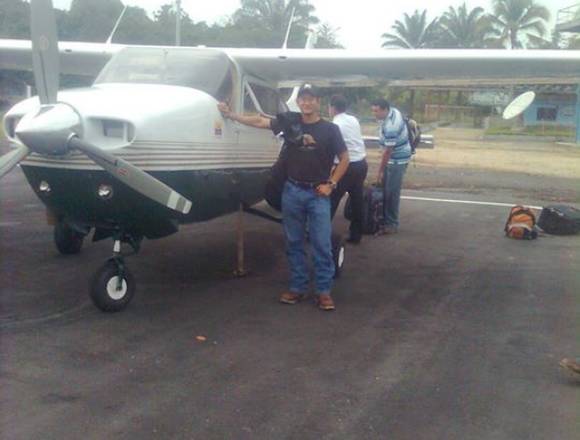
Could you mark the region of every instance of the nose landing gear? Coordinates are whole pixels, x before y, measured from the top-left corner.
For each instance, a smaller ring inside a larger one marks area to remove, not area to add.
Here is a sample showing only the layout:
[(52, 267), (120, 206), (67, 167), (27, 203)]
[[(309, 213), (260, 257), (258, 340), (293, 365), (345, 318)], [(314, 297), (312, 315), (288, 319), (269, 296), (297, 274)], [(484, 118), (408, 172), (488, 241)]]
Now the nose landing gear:
[[(90, 282), (90, 296), (92, 301), (95, 306), (104, 312), (117, 312), (123, 310), (130, 302), (135, 294), (136, 286), (135, 278), (131, 273), (125, 263), (124, 257), (138, 253), (141, 241), (130, 236), (120, 235), (114, 238), (114, 245), (113, 256), (108, 260), (94, 274)], [(133, 249), (133, 253), (124, 255), (121, 248), (122, 242), (129, 243)]]

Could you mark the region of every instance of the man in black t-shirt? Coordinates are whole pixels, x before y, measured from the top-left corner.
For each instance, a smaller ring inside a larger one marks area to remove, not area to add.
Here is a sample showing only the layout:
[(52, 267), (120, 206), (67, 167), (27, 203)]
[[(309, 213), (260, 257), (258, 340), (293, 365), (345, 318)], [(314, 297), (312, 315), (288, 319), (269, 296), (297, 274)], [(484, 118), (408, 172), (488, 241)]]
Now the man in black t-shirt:
[[(301, 141), (289, 143), (286, 147), (285, 168), (287, 177), (282, 196), (282, 212), (288, 258), (291, 274), (289, 290), (281, 295), (280, 302), (287, 304), (295, 304), (306, 297), (309, 283), (309, 271), (304, 247), (308, 224), (308, 233), (313, 252), (317, 303), (322, 310), (334, 310), (335, 306), (331, 296), (332, 283), (335, 269), (332, 256), (331, 237), (330, 195), (348, 168), (349, 156), (339, 128), (334, 124), (320, 118), (320, 95), (314, 87), (304, 86), (299, 91), (297, 100), (302, 116), (300, 125), (303, 133)], [(271, 129), (276, 135), (283, 130), (284, 113), (273, 120), (262, 116), (249, 116), (234, 114), (226, 103), (220, 103), (218, 107), (224, 117), (257, 128)], [(339, 163), (331, 174), (335, 156), (339, 158)]]

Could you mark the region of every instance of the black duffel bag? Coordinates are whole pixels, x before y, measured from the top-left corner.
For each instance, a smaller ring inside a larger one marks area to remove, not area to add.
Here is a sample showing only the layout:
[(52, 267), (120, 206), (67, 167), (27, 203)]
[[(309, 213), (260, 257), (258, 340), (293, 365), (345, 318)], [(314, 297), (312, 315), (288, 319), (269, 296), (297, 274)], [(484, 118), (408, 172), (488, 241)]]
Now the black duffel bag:
[(580, 210), (570, 206), (564, 205), (551, 205), (543, 208), (539, 218), (537, 224), (543, 231), (549, 234), (560, 235), (572, 235), (580, 232)]
[(287, 179), (286, 165), (287, 149), (286, 145), (284, 145), (281, 150), (277, 160), (272, 167), (270, 172), (270, 176), (266, 183), (265, 187), (264, 198), (271, 207), (281, 212), (282, 198), (282, 194), (285, 183)]
[(297, 146), (301, 146), (303, 141), (303, 134), (301, 122), (302, 118), (301, 113), (295, 112), (287, 112), (276, 115), (281, 126), (284, 143), (279, 154), (278, 158), (272, 167), (270, 177), (266, 183), (265, 188), (264, 197), (270, 206), (276, 210), (281, 211), (282, 203), (282, 194), (285, 183), (288, 177), (286, 163), (289, 149)]

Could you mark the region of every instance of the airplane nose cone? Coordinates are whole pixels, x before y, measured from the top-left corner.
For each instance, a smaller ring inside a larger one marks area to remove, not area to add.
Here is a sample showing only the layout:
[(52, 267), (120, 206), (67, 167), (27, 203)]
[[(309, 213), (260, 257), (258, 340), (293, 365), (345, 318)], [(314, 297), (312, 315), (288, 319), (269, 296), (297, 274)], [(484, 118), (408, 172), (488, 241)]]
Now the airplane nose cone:
[(68, 143), (72, 135), (81, 135), (81, 118), (74, 108), (67, 104), (59, 103), (58, 104), (41, 106), (39, 110), (30, 113), (24, 116), (18, 124), (15, 130), (15, 134), (21, 142), (34, 152), (46, 155), (62, 155), (68, 152)]

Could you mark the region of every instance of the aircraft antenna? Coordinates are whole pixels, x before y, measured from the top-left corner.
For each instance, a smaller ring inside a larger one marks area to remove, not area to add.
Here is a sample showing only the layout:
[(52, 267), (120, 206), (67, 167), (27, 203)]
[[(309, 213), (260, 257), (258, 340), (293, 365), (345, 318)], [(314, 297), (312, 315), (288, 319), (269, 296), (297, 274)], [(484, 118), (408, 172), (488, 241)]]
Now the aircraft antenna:
[(112, 39), (118, 28), (126, 11), (128, 7), (129, 6), (125, 5), (118, 19), (117, 20), (115, 25), (111, 33), (106, 42), (106, 44), (110, 44), (112, 43)]
[(175, 45), (177, 46), (181, 46), (181, 0), (176, 0), (175, 4), (176, 12), (176, 32)]
[(287, 49), (288, 42), (291, 29), (294, 20), (295, 10), (297, 8), (293, 7), (291, 14), (285, 37), (282, 47), (282, 49)]

